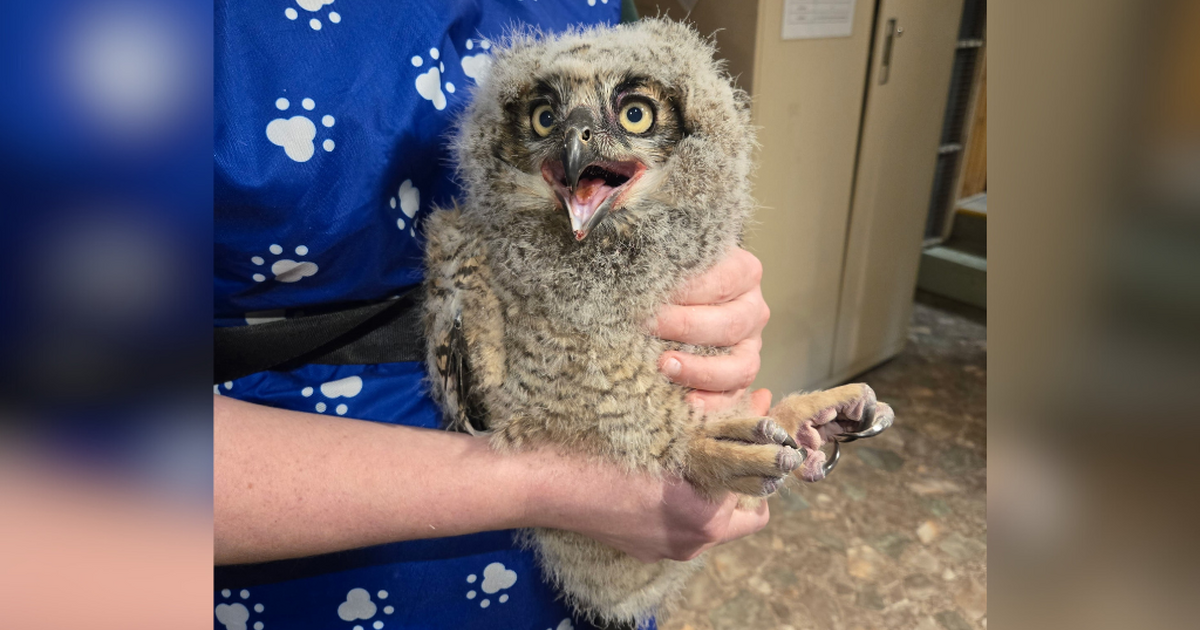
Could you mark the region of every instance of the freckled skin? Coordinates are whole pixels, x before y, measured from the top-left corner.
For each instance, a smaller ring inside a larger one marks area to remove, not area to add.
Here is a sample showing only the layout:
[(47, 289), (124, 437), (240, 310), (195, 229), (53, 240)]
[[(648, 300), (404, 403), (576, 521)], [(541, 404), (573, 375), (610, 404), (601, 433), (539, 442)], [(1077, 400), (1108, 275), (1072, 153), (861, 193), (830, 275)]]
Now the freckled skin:
[[(551, 38), (520, 32), (496, 48), (492, 70), (460, 122), (455, 142), (458, 171), (466, 195), (457, 208), (438, 211), (427, 222), (426, 326), (431, 390), (454, 428), (489, 435), (494, 448), (512, 450), (550, 444), (587, 456), (606, 458), (634, 471), (682, 475), (703, 493), (739, 492), (751, 501), (775, 491), (801, 462), (799, 452), (781, 445), (815, 413), (805, 407), (783, 425), (739, 412), (710, 417), (696, 412), (684, 399), (689, 390), (668, 381), (656, 368), (662, 351), (683, 346), (650, 336), (641, 327), (685, 280), (709, 268), (739, 242), (754, 205), (749, 189), (754, 141), (747, 94), (731, 86), (709, 43), (683, 24), (662, 20), (644, 20), (630, 25), (574, 31)], [(523, 535), (568, 601), (585, 616), (612, 621), (642, 621), (659, 613), (697, 566), (696, 561), (644, 563), (571, 531), (531, 530)], [(590, 145), (603, 160), (640, 162), (638, 174), (617, 195), (613, 210), (580, 241), (542, 169), (564, 154), (564, 119), (579, 107), (589, 108), (596, 121)], [(632, 98), (646, 106), (654, 124), (640, 133), (630, 133), (619, 112)], [(530, 116), (547, 103), (556, 123), (544, 136), (535, 129)], [(710, 355), (723, 349), (685, 347)]]

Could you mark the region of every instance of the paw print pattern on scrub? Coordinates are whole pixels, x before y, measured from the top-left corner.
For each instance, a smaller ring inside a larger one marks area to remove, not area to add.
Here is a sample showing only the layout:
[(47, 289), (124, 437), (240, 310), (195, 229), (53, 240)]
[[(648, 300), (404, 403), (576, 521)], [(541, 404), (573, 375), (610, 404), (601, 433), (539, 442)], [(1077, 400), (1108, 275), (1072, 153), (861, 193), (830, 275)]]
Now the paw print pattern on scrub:
[(410, 179), (406, 179), (399, 188), (395, 197), (390, 198), (389, 204), (392, 209), (396, 209), (398, 204), (403, 215), (396, 220), (397, 228), (403, 231), (407, 226), (411, 236), (415, 237), (415, 224), (414, 217), (419, 209), (420, 201), (419, 189), (415, 187)]
[[(505, 568), (504, 564), (497, 562), (493, 562), (485, 567), (483, 574), (483, 580), (479, 587), (485, 595), (493, 595), (498, 592), (514, 585), (517, 580), (517, 572)], [(485, 597), (479, 601), (480, 608), (488, 608), (491, 604), (491, 598)], [(475, 600), (479, 594), (476, 590), (470, 589), (465, 596), (469, 600)], [(475, 584), (479, 577), (473, 573), (466, 577), (468, 584)], [(509, 598), (508, 594), (501, 593), (496, 600), (502, 604), (507, 602)]]
[[(434, 65), (427, 71), (417, 76), (415, 83), (416, 89), (419, 95), (430, 101), (437, 110), (443, 110), (447, 104), (446, 95), (443, 91), (441, 77), (445, 70), (444, 64), (438, 61), (441, 55), (437, 48), (432, 48), (428, 51)], [(414, 67), (421, 68), (424, 64), (423, 56), (415, 55), (410, 59)], [(456, 88), (452, 82), (445, 82), (445, 92), (454, 93)]]
[[(315, 153), (316, 124), (308, 117), (302, 114), (285, 119), (279, 118), (271, 120), (266, 127), (266, 136), (271, 143), (284, 148), (286, 155), (295, 162), (307, 162)], [(291, 103), (287, 98), (281, 97), (276, 100), (275, 107), (282, 112), (290, 109)], [(331, 115), (325, 114), (320, 120), (323, 127), (332, 128), (337, 120)], [(304, 110), (311, 111), (315, 109), (315, 101), (311, 98), (303, 98), (300, 105)], [(321, 145), (326, 152), (332, 152), (335, 147), (334, 140), (326, 138)]]
[[(352, 376), (341, 379), (322, 383), (319, 388), (321, 394), (327, 399), (352, 398), (356, 396), (362, 391), (363, 382), (360, 376)], [(334, 410), (338, 415), (345, 415), (348, 410), (348, 405), (344, 403), (339, 403)], [(323, 401), (318, 401), (314, 408), (319, 413), (325, 413), (329, 405)], [(314, 387), (306, 387), (301, 390), (301, 395), (307, 398), (312, 396), (315, 392)]]
[[(615, 21), (619, 12), (588, 6), (586, 1), (434, 2), (414, 13), (411, 3), (344, 0), (280, 0), (276, 2), (222, 2), (214, 19), (218, 41), (210, 57), (219, 102), (213, 104), (214, 265), (212, 326), (278, 327), (296, 319), (354, 307), (417, 286), (422, 276), (423, 233), (436, 206), (462, 194), (450, 167), (446, 141), (454, 114), (469, 103), (471, 90), (494, 87), (501, 39), (514, 23), (551, 32)], [(446, 539), (433, 530), (423, 543), (349, 554), (368, 561), (347, 565), (342, 554), (304, 560), (305, 572), (294, 575), (273, 566), (214, 566), (213, 630), (306, 630), (396, 630), (407, 627), (558, 629), (559, 622), (574, 615), (543, 580), (533, 555), (492, 532)], [(348, 422), (352, 419), (424, 427), (440, 425), (441, 411), (425, 397), (425, 366), (418, 362), (377, 364), (303, 364), (208, 384), (218, 395)], [(354, 588), (362, 588), (376, 609), (368, 619), (342, 620), (337, 611)], [(485, 566), (498, 562), (518, 576), (513, 586), (485, 593)], [(410, 549), (437, 553), (437, 560), (411, 556)]]
[[(270, 265), (270, 272), (275, 280), (286, 283), (293, 283), (314, 275), (319, 271), (319, 267), (314, 263), (309, 261), (298, 261), (284, 258), (277, 260)], [(283, 254), (283, 248), (277, 244), (271, 244), (269, 248), (270, 253), (277, 256)], [(299, 257), (307, 255), (309, 251), (307, 246), (301, 245), (295, 248), (295, 254)], [(261, 267), (266, 261), (262, 256), (255, 256), (250, 259), (253, 265)], [(264, 282), (268, 277), (262, 273), (254, 273), (251, 278), (256, 282)]]
[[(445, 62), (439, 61), (443, 54), (436, 48), (431, 48), (428, 52), (431, 62), (431, 67), (418, 75), (415, 81), (416, 90), (421, 97), (431, 102), (437, 111), (443, 110), (447, 104), (447, 93), (454, 94), (458, 88), (452, 81), (441, 82), (446, 72)], [(489, 51), (491, 44), (486, 38), (478, 40), (466, 40), (465, 45), (466, 51), (474, 51), (477, 45), (481, 52), (474, 54), (463, 54), (460, 63), (463, 74), (479, 85), (483, 82), (491, 68), (492, 60)], [(420, 55), (415, 55), (411, 57), (411, 64), (418, 69), (425, 66), (425, 58)]]
[[(365, 588), (354, 588), (347, 593), (346, 600), (339, 605), (337, 611), (338, 616), (344, 621), (369, 620), (373, 618), (380, 609), (376, 602), (372, 601), (370, 593)], [(375, 630), (382, 630), (386, 624), (381, 620), (377, 620), (369, 625)], [(383, 614), (388, 615), (394, 613), (394, 607), (390, 605), (383, 605), (382, 610)], [(380, 600), (386, 600), (388, 596), (387, 590), (379, 590), (375, 596)], [(363, 625), (355, 625), (352, 630), (365, 630)]]
[[(256, 621), (250, 627), (249, 622), (251, 614), (246, 604), (236, 601), (236, 599), (246, 600), (250, 599), (250, 592), (244, 589), (235, 595), (230, 589), (225, 589), (221, 591), (222, 599), (235, 598), (234, 603), (221, 603), (217, 605), (214, 611), (217, 620), (228, 630), (247, 630), (251, 627), (256, 630), (264, 630), (264, 622)], [(252, 605), (254, 613), (262, 613), (265, 605), (257, 603)]]
[[(464, 74), (478, 84), (482, 84), (490, 70), (492, 61), (489, 51), (491, 44), (489, 40), (483, 39), (478, 43), (481, 53), (464, 55), (461, 60), (461, 66)], [(465, 48), (469, 51), (475, 50), (475, 40), (468, 40), (465, 44)]]
[[(296, 0), (298, 5), (307, 12), (315, 13), (321, 10), (324, 6), (333, 4), (334, 0)], [(284, 11), (286, 19), (295, 21), (299, 18), (299, 14), (294, 7), (289, 7)], [(323, 24), (320, 19), (313, 17), (308, 22), (311, 29), (315, 31), (322, 30)], [(341, 22), (341, 15), (335, 11), (330, 11), (327, 16), (330, 23), (337, 24)]]

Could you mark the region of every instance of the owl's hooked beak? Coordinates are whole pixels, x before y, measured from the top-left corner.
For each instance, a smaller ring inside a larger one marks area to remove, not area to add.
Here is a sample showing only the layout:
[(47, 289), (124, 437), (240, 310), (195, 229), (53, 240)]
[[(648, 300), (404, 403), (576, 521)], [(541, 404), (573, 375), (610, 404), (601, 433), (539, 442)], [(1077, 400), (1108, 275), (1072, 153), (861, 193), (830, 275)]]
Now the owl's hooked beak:
[(591, 111), (583, 107), (578, 107), (570, 113), (565, 122), (565, 128), (563, 152), (563, 162), (567, 184), (570, 190), (575, 191), (584, 169), (599, 158), (592, 145), (593, 128), (597, 126), (595, 118)]
[(542, 165), (543, 178), (550, 184), (569, 217), (575, 239), (580, 242), (610, 213), (629, 184), (639, 176), (646, 167), (639, 161), (608, 161), (595, 149), (594, 134), (596, 120), (592, 111), (578, 106), (566, 119), (561, 162), (548, 161)]

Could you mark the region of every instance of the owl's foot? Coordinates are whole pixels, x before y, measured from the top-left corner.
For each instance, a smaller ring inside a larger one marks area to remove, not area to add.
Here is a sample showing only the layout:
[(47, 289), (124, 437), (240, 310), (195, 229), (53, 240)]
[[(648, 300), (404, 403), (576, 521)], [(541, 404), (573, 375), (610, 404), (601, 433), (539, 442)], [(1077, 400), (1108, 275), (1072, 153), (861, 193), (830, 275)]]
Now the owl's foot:
[[(820, 481), (832, 471), (840, 456), (839, 442), (848, 442), (877, 435), (893, 425), (895, 414), (888, 404), (877, 401), (874, 391), (866, 384), (858, 383), (806, 394), (794, 394), (783, 399), (770, 413), (786, 431), (794, 435), (799, 445), (807, 449), (810, 455), (798, 475), (806, 481)], [(828, 442), (833, 442), (833, 451), (828, 457), (818, 449)]]
[(770, 417), (747, 417), (711, 421), (696, 431), (689, 444), (686, 478), (697, 488), (709, 494), (728, 490), (755, 497), (770, 495), (781, 487), (789, 474), (804, 463), (805, 455), (790, 435)]

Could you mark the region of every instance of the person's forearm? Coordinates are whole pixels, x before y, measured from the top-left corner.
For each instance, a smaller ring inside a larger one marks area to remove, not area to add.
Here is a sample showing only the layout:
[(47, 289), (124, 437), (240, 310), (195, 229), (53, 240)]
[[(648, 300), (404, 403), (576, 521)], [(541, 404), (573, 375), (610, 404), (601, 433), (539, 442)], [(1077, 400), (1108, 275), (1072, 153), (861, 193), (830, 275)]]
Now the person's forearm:
[(448, 536), (528, 525), (528, 499), (531, 483), (536, 484), (536, 457), (498, 455), (482, 439), (454, 433), (282, 410), (214, 396), (214, 539), (216, 564), (245, 563), (304, 556), (401, 540)]
[[(485, 439), (454, 433), (281, 410), (221, 397), (214, 397), (214, 536), (216, 564), (247, 563), (306, 556), (390, 542), (520, 527), (545, 527), (580, 532), (645, 561), (691, 558), (707, 547), (757, 531), (767, 523), (766, 502), (754, 510), (738, 510), (733, 494), (713, 504), (679, 478), (627, 473), (613, 463), (547, 448), (505, 454), (492, 449)], [(756, 403), (756, 413), (763, 413), (769, 406), (769, 393)]]

